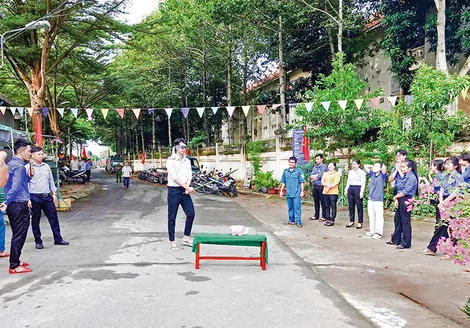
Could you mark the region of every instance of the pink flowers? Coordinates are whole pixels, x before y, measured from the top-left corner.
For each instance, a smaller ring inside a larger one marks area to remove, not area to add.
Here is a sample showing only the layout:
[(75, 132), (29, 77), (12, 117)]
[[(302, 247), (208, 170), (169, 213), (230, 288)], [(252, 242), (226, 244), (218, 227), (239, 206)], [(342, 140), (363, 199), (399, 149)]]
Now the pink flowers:
[(450, 237), (446, 239), (442, 238), (439, 242), (437, 247), (438, 251), (447, 255), (453, 259), (454, 263), (464, 266), (470, 263), (470, 199), (468, 191), (464, 190), (463, 193), (450, 202), (441, 206), (441, 216), (448, 226), (450, 230)]

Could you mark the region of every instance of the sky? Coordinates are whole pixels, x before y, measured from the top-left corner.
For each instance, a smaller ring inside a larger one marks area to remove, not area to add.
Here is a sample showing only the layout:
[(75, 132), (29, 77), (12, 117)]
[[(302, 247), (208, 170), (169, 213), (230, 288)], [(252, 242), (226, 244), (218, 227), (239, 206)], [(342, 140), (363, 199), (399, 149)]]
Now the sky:
[(129, 14), (125, 15), (124, 18), (128, 23), (133, 24), (139, 23), (145, 16), (156, 10), (158, 6), (159, 0), (130, 0), (126, 10)]

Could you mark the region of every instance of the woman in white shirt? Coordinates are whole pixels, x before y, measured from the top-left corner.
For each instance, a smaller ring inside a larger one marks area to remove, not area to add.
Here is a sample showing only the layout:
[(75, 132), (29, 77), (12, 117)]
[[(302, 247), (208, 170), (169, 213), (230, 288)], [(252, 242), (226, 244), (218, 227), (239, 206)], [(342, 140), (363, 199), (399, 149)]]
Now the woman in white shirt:
[(366, 181), (366, 173), (360, 167), (360, 160), (355, 158), (352, 162), (352, 170), (349, 171), (348, 175), (347, 184), (345, 190), (345, 194), (348, 198), (349, 210), (350, 223), (345, 228), (350, 228), (354, 227), (355, 221), (355, 210), (357, 207), (358, 220), (357, 229), (361, 229), (363, 225), (363, 199)]

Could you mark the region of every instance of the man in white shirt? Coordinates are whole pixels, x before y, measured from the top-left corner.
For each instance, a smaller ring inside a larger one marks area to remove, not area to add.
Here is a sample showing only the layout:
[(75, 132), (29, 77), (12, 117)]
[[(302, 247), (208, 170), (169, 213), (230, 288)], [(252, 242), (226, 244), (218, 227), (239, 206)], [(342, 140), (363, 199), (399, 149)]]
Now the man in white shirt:
[(130, 179), (132, 173), (132, 169), (129, 165), (129, 162), (125, 162), (125, 166), (122, 169), (123, 184), (126, 189), (130, 188), (129, 187)]
[(44, 213), (48, 220), (53, 233), (54, 241), (54, 245), (69, 245), (69, 242), (63, 240), (61, 234), (55, 202), (57, 202), (57, 191), (51, 169), (48, 164), (43, 163), (44, 155), (43, 149), (40, 147), (34, 147), (31, 149), (32, 157), (32, 162), (24, 166), (29, 173), (31, 163), (33, 166), (35, 174), (34, 175), (29, 183), (30, 198), (32, 215), (31, 222), (32, 229), (35, 240), (36, 249), (44, 249), (43, 242), (41, 238), (40, 223), (41, 214)]
[(186, 215), (184, 234), (181, 244), (184, 246), (192, 247), (192, 243), (190, 237), (195, 215), (194, 206), (190, 194), (195, 190), (190, 186), (192, 178), (192, 173), (190, 160), (185, 156), (187, 147), (186, 141), (182, 138), (179, 138), (174, 141), (173, 154), (168, 159), (166, 165), (168, 173), (168, 229), (170, 245), (170, 250), (180, 250), (175, 242), (175, 232), (176, 218), (179, 205), (181, 205)]
[(79, 169), (79, 164), (77, 158), (78, 157), (72, 156), (72, 160), (70, 162), (70, 166), (72, 171), (78, 171)]

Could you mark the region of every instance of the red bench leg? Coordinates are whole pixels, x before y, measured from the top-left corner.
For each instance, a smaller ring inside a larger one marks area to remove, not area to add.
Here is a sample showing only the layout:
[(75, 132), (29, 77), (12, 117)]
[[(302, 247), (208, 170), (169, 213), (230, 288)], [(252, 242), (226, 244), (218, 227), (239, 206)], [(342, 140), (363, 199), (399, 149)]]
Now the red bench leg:
[(261, 266), (262, 270), (266, 270), (266, 259), (265, 255), (266, 247), (266, 242), (261, 242)]
[(196, 245), (197, 249), (195, 264), (195, 269), (199, 269), (200, 265), (200, 244), (198, 244)]

